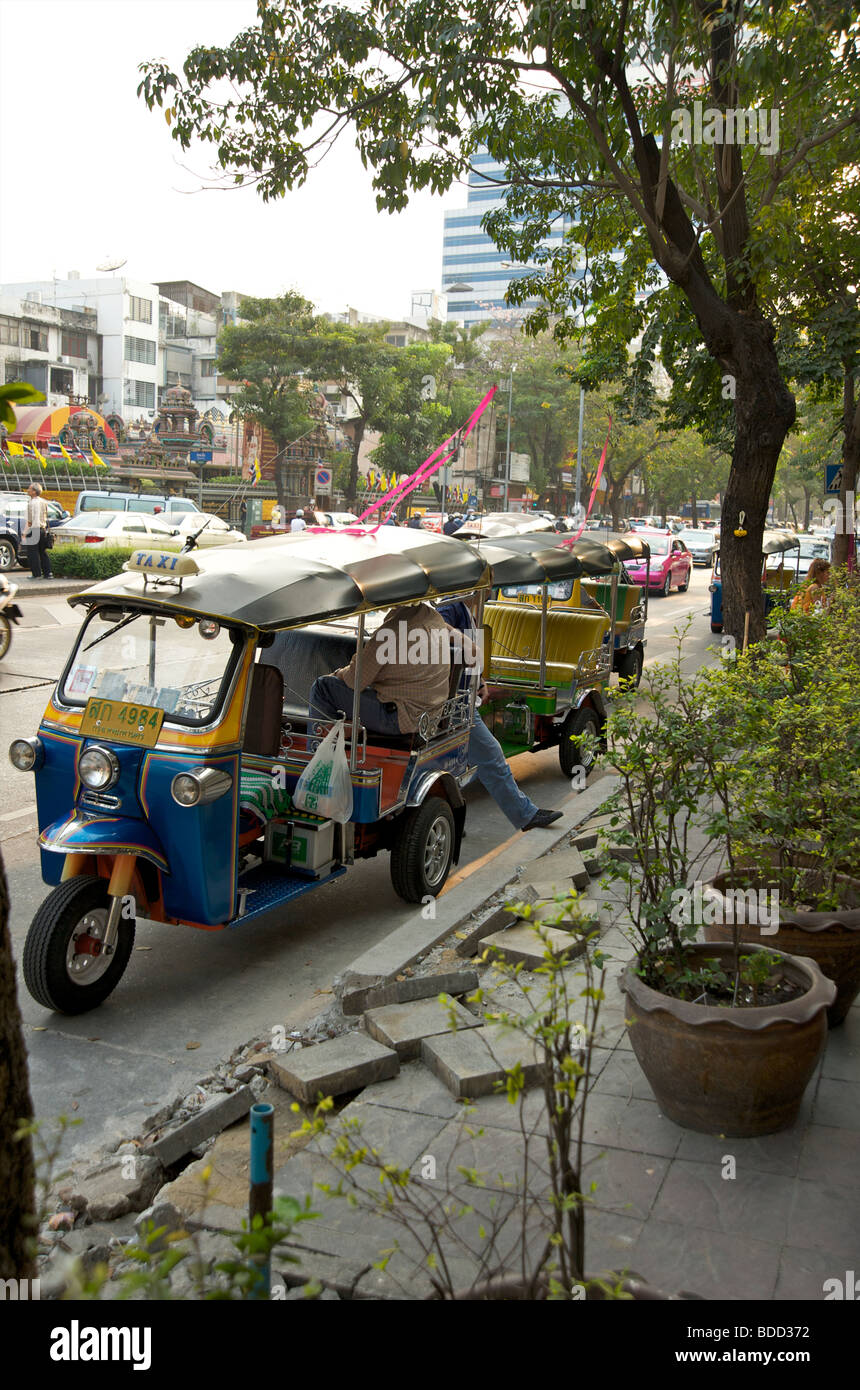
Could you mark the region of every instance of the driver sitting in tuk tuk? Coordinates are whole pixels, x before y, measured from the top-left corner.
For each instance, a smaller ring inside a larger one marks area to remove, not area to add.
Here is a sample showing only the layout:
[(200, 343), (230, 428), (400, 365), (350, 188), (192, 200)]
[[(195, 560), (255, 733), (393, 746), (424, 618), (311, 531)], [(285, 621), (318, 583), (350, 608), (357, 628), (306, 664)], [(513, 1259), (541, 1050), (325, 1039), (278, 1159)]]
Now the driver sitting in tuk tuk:
[[(399, 606), (389, 611), (384, 621), (364, 647), (361, 656), (361, 690), (359, 710), (360, 721), (369, 731), (385, 735), (409, 734), (417, 730), (420, 717), (425, 712), (432, 716), (440, 712), (448, 697), (450, 670), (450, 654), (447, 625), (434, 608), (425, 603)], [(309, 695), (309, 712), (312, 719), (336, 720), (343, 713), (351, 720), (357, 658), (357, 652), (347, 666), (315, 680)]]

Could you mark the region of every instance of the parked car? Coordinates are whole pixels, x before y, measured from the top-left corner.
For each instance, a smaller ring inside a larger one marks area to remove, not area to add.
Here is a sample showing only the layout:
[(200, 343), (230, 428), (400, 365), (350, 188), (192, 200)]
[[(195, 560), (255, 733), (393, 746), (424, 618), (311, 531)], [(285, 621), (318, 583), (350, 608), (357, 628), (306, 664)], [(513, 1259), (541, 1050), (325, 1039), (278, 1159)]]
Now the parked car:
[(677, 534), (677, 538), (682, 541), (691, 554), (694, 566), (701, 565), (712, 569), (714, 556), (719, 544), (713, 531), (693, 527), (680, 530)]
[(75, 516), (82, 512), (101, 511), (125, 511), (153, 515), (157, 513), (171, 517), (177, 517), (188, 512), (200, 513), (200, 508), (191, 499), (183, 496), (172, 496), (136, 493), (92, 490), (82, 490), (78, 496), (75, 509)]
[[(27, 498), (26, 493), (0, 493), (0, 572), (12, 569), (16, 562), (26, 568), (30, 567), (22, 539), (26, 528)], [(56, 501), (46, 499), (49, 527), (56, 528), (69, 519), (69, 513)]]
[(646, 575), (646, 565), (640, 561), (631, 561), (624, 563), (629, 582), (642, 585), (648, 583), (649, 591), (668, 597), (672, 587), (677, 586), (680, 592), (685, 592), (689, 587), (693, 563), (691, 554), (682, 541), (668, 530), (653, 530), (637, 529), (636, 536), (646, 542), (650, 550), (650, 574)]
[[(115, 547), (129, 547), (151, 544), (153, 548), (180, 551), (190, 535), (201, 528), (192, 522), (201, 522), (201, 513), (196, 513), (192, 521), (181, 530), (179, 523), (182, 518), (168, 519), (126, 512), (105, 511), (80, 514), (57, 528), (55, 534), (55, 545), (84, 545), (102, 548)], [(222, 523), (223, 529), (208, 525), (201, 532), (197, 541), (198, 546), (206, 547), (245, 542), (245, 536)]]

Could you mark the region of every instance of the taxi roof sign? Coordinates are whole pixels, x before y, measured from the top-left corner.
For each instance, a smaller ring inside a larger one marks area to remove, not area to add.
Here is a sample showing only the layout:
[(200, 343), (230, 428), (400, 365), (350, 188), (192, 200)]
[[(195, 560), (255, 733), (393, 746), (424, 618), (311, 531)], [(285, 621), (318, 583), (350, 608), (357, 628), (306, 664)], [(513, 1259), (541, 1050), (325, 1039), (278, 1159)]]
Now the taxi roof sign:
[(123, 565), (123, 570), (144, 575), (145, 581), (177, 583), (181, 586), (181, 580), (200, 573), (199, 566), (190, 554), (177, 553), (147, 549), (137, 549)]

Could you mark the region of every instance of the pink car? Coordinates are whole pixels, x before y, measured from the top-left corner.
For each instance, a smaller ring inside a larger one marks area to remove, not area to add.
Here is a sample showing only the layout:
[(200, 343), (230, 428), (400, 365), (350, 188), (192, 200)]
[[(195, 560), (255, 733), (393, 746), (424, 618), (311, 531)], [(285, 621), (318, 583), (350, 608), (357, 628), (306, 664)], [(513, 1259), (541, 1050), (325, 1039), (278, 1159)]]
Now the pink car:
[[(662, 594), (666, 598), (675, 585), (681, 593), (689, 588), (692, 567), (692, 555), (683, 543), (668, 530), (637, 529), (636, 536), (647, 543), (651, 551), (649, 585), (649, 592)], [(646, 577), (646, 565), (627, 561), (624, 567), (629, 581), (644, 585)]]

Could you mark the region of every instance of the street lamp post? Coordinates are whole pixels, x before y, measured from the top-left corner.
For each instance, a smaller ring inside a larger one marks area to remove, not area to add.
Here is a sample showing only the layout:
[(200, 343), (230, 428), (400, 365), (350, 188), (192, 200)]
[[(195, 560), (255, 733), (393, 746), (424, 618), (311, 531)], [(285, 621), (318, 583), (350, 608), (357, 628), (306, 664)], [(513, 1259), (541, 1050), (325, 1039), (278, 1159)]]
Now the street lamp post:
[(507, 426), (505, 481), (505, 512), (510, 510), (509, 502), (511, 447), (512, 392), (513, 376), (516, 365), (512, 363), (509, 374), (509, 405)]

